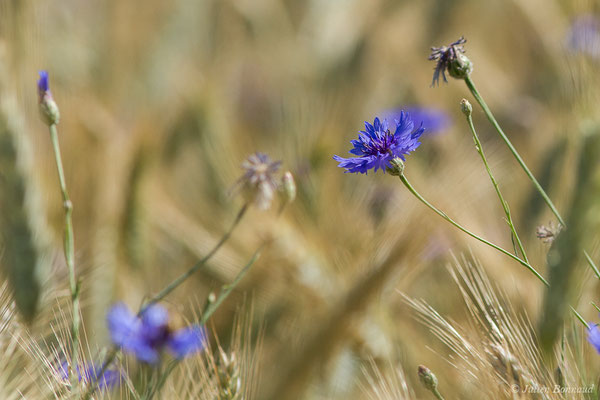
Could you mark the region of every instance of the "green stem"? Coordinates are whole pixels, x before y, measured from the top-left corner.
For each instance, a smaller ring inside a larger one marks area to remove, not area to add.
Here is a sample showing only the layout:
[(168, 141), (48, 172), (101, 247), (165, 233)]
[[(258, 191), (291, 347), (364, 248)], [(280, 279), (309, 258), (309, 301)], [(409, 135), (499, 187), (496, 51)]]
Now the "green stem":
[(563, 227), (567, 227), (563, 219), (551, 200), (527, 166), (509, 139), (503, 131), (494, 117), (491, 111), (479, 93), (469, 75), (464, 79), (468, 88), (479, 104), (489, 120), (501, 137), (511, 152), (546, 203)]
[(432, 392), (437, 399), (440, 400), (444, 400), (443, 396), (440, 393), (437, 388), (434, 388), (432, 391)]
[(468, 124), (472, 134), (478, 152), (485, 166), (487, 172), (502, 206), (505, 213), (507, 223), (517, 244), (525, 262), (529, 263), (524, 247), (516, 231), (508, 204), (505, 200), (501, 192), (498, 184), (493, 175), (480, 141), (475, 129), (470, 111), (466, 116)]
[(457, 228), (470, 236), (504, 254), (523, 265), (528, 269), (543, 283), (547, 286), (549, 286), (548, 282), (527, 262), (514, 255), (510, 252), (484, 239), (468, 230), (456, 222), (443, 212), (434, 206), (425, 199), (414, 189), (405, 176), (402, 173), (399, 177), (402, 182), (413, 195), (437, 214)]
[(577, 311), (574, 307), (570, 306), (569, 306), (572, 312), (577, 319), (584, 325), (586, 329), (589, 329), (589, 326), (587, 322)]
[(584, 254), (589, 265), (592, 269), (597, 278), (600, 279), (600, 272), (598, 269), (598, 268), (587, 252), (588, 251), (584, 251)]
[(60, 149), (56, 124), (51, 124), (49, 128), (58, 174), (60, 187), (62, 195), (65, 214), (64, 239), (64, 252), (66, 263), (68, 268), (69, 282), (73, 312), (71, 331), (72, 346), (71, 353), (71, 363), (69, 364), (70, 374), (70, 380), (73, 387), (78, 384), (78, 378), (76, 370), (76, 366), (78, 362), (79, 344), (80, 309), (79, 290), (79, 286), (76, 279), (74, 261), (74, 241), (72, 219), (72, 215), (73, 207), (67, 191), (66, 182)]
[(138, 315), (142, 313), (147, 307), (160, 301), (163, 299), (185, 281), (202, 267), (222, 246), (230, 237), (232, 233), (243, 217), (246, 212), (248, 207), (248, 202), (241, 207), (241, 208), (229, 229), (211, 251), (207, 254), (192, 267), (173, 281), (156, 295), (147, 301), (141, 309)]
[(200, 323), (205, 324), (212, 315), (220, 306), (223, 302), (230, 294), (243, 278), (246, 274), (250, 268), (258, 258), (261, 252), (264, 245), (255, 252), (250, 260), (238, 274), (232, 283), (228, 284), (222, 286), (220, 295), (216, 300), (207, 307), (201, 318)]
[[(223, 285), (219, 297), (207, 307), (200, 320), (200, 324), (204, 325), (230, 294), (243, 278), (260, 255), (263, 246), (257, 250), (249, 261), (238, 274), (232, 283)], [(151, 400), (155, 394), (161, 390), (170, 374), (175, 368), (179, 364), (179, 360), (174, 360), (163, 374), (161, 378), (156, 386), (148, 397), (148, 400)]]

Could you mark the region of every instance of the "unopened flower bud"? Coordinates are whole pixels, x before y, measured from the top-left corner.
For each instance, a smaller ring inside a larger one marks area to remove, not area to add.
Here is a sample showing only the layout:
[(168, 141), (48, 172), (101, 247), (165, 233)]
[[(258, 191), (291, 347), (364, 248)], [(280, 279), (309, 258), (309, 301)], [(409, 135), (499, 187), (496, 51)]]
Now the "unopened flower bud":
[(471, 116), (473, 110), (472, 106), (468, 100), (464, 99), (462, 99), (462, 101), (460, 103), (461, 107), (461, 111), (468, 117)]
[(448, 67), (448, 72), (451, 77), (458, 79), (464, 79), (470, 75), (473, 70), (473, 66), (471, 61), (463, 54), (459, 52), (457, 52), (456, 56), (450, 63)]
[(39, 71), (40, 78), (37, 82), (40, 114), (42, 118), (49, 126), (51, 125), (58, 124), (60, 116), (59, 110), (57, 105), (53, 98), (49, 88), (47, 70)]
[(290, 171), (286, 171), (282, 178), (282, 185), (284, 194), (286, 198), (285, 201), (289, 203), (293, 202), (297, 194), (297, 190), (294, 178)]
[(418, 375), (421, 382), (425, 388), (432, 392), (437, 391), (437, 387), (438, 383), (437, 377), (432, 373), (430, 369), (422, 365), (418, 366)]
[(401, 176), (403, 173), (405, 165), (403, 160), (399, 157), (395, 157), (390, 161), (390, 165), (391, 167), (387, 169), (387, 172), (394, 176)]

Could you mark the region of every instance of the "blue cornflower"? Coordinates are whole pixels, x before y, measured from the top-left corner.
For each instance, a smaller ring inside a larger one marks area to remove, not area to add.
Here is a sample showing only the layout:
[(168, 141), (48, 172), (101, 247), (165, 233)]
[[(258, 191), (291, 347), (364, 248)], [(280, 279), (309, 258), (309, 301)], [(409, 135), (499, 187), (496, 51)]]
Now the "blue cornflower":
[(598, 326), (598, 325), (590, 323), (589, 325), (588, 332), (588, 341), (594, 346), (596, 350), (600, 353), (600, 330)]
[[(448, 113), (442, 110), (437, 108), (414, 106), (404, 107), (404, 111), (409, 114), (413, 121), (422, 121), (427, 136), (435, 135), (448, 129), (452, 124), (452, 120)], [(382, 113), (382, 117), (392, 121), (400, 118), (402, 110), (398, 109), (392, 109), (394, 110), (389, 110)]]
[(346, 169), (346, 172), (355, 173), (362, 173), (366, 174), (370, 169), (374, 169), (375, 173), (379, 168), (385, 171), (392, 167), (391, 160), (397, 157), (404, 161), (406, 155), (415, 150), (421, 144), (418, 140), (424, 131), (422, 122), (419, 128), (415, 130), (413, 121), (406, 112), (402, 111), (399, 119), (395, 121), (395, 129), (393, 134), (388, 128), (388, 124), (386, 118), (382, 121), (376, 117), (373, 124), (365, 122), (366, 131), (360, 131), (358, 140), (351, 141), (354, 147), (350, 152), (358, 157), (346, 158), (334, 155), (333, 159), (339, 162), (339, 167)]
[(572, 51), (584, 53), (596, 59), (600, 58), (600, 22), (596, 16), (589, 14), (584, 14), (575, 18), (570, 27), (567, 38), (567, 45)]
[[(117, 371), (108, 369), (103, 372), (101, 379), (99, 376), (102, 369), (102, 365), (90, 364), (84, 365), (81, 369), (78, 365), (75, 369), (77, 373), (79, 382), (83, 381), (87, 383), (90, 383), (98, 381), (98, 387), (101, 389), (112, 389), (120, 383), (121, 379), (121, 374)], [(69, 368), (67, 362), (62, 362), (58, 370), (59, 374), (65, 381), (69, 381)]]
[(125, 304), (119, 303), (112, 307), (107, 316), (109, 329), (112, 341), (126, 352), (132, 353), (141, 361), (148, 363), (155, 363), (159, 361), (161, 351), (166, 347), (175, 358), (181, 359), (204, 348), (206, 341), (206, 333), (204, 328), (198, 325), (194, 325), (175, 331), (170, 328), (168, 324), (169, 317), (166, 309), (159, 305), (151, 305), (138, 317), (131, 312)]

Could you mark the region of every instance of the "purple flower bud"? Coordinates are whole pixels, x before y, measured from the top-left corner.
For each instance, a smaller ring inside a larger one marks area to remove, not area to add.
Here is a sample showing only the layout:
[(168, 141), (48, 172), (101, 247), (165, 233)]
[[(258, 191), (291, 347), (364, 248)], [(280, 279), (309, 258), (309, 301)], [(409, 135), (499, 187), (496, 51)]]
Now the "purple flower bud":
[(52, 95), (49, 89), (49, 85), (48, 72), (44, 70), (38, 72), (40, 77), (37, 82), (38, 96), (40, 112), (42, 118), (49, 126), (51, 125), (58, 124), (60, 116), (59, 110), (57, 105), (53, 99)]

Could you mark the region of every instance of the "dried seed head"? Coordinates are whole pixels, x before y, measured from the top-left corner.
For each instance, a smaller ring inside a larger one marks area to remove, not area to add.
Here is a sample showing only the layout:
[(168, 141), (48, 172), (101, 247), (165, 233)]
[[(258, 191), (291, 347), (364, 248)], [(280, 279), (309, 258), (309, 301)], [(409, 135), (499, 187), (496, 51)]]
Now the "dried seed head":
[(238, 180), (236, 186), (242, 187), (249, 201), (253, 201), (258, 208), (265, 210), (270, 208), (275, 192), (278, 188), (278, 184), (275, 176), (281, 165), (281, 161), (272, 162), (266, 154), (258, 152), (248, 157), (244, 162), (242, 166), (246, 171), (242, 177)]
[(220, 348), (220, 357), (219, 364), (217, 367), (220, 386), (220, 395), (219, 399), (226, 400), (234, 400), (241, 399), (242, 393), (242, 381), (241, 381), (239, 364), (237, 360), (234, 352), (228, 354)]
[(538, 226), (536, 230), (536, 236), (540, 239), (545, 243), (552, 243), (558, 235), (562, 229), (562, 224), (554, 224), (551, 220), (547, 226), (543, 225)]
[(467, 42), (463, 36), (456, 41), (452, 43), (448, 46), (434, 47), (431, 48), (431, 54), (428, 59), (437, 61), (431, 86), (438, 85), (440, 72), (445, 83), (446, 81), (447, 83), (446, 72), (452, 77), (458, 79), (464, 79), (469, 76), (473, 69), (473, 66), (470, 60), (464, 55), (465, 51), (463, 44)]

